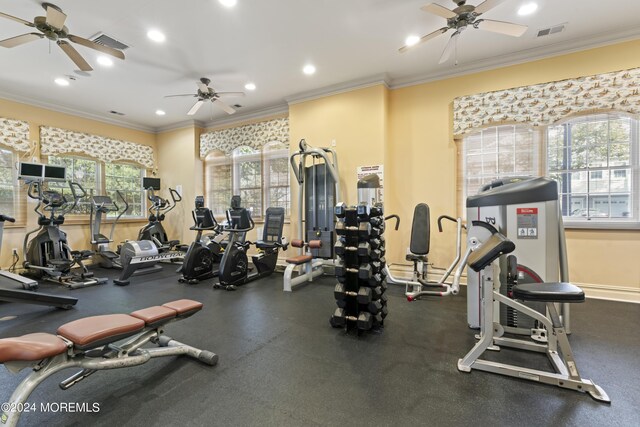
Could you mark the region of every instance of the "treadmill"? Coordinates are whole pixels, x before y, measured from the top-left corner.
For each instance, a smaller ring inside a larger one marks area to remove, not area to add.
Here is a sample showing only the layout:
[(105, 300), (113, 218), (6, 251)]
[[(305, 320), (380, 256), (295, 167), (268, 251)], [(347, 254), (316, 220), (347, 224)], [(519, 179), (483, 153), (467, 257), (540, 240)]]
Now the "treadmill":
[[(33, 292), (38, 288), (38, 281), (6, 271), (0, 269), (0, 301), (15, 303), (20, 303), (49, 306), (64, 309), (70, 309), (77, 304), (77, 298)], [(5, 221), (15, 222), (15, 218), (0, 214), (0, 246), (1, 248)], [(15, 288), (17, 284), (20, 288)]]

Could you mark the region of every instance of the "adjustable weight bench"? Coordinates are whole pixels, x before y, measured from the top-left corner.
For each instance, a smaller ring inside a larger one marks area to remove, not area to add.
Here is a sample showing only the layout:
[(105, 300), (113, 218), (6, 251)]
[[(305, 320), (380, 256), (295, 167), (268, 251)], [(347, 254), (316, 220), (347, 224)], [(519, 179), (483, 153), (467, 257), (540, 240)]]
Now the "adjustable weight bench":
[[(324, 274), (323, 267), (324, 261), (321, 259), (314, 259), (310, 249), (318, 249), (322, 247), (322, 240), (312, 240), (308, 242), (294, 238), (291, 242), (291, 246), (298, 248), (304, 248), (306, 253), (295, 257), (286, 258), (287, 265), (284, 274), (284, 292), (291, 292), (293, 287), (308, 281), (312, 282), (314, 278)], [(293, 278), (293, 271), (298, 269), (298, 275)]]
[[(9, 411), (0, 412), (0, 426), (16, 426), (21, 413), (15, 410), (21, 408), (35, 388), (46, 379), (59, 371), (70, 368), (82, 369), (59, 384), (64, 391), (99, 370), (115, 369), (140, 365), (153, 358), (169, 356), (186, 355), (212, 366), (218, 363), (218, 354), (198, 349), (174, 340), (164, 334), (163, 327), (169, 323), (187, 318), (201, 310), (204, 304), (193, 300), (183, 299), (139, 310), (129, 314), (118, 314), (95, 316), (79, 319), (63, 325), (57, 329), (57, 335), (46, 333), (36, 333), (10, 338), (0, 339), (0, 361), (10, 372), (15, 373), (28, 368), (33, 370), (17, 387), (8, 402)], [(141, 348), (148, 343), (156, 344), (159, 348)]]
[[(611, 403), (607, 393), (592, 381), (581, 377), (563, 324), (556, 308), (556, 304), (569, 303), (581, 303), (585, 301), (585, 295), (581, 288), (571, 283), (517, 283), (517, 261), (514, 255), (507, 256), (507, 263), (496, 262), (503, 256), (515, 251), (515, 244), (486, 222), (473, 220), (474, 227), (483, 227), (493, 234), (483, 242), (473, 236), (473, 231), (469, 231), (469, 248), (456, 274), (457, 281), (461, 270), (467, 264), (472, 270), (481, 274), (480, 286), (481, 298), (481, 329), (479, 339), (475, 345), (458, 363), (457, 368), (463, 372), (470, 372), (474, 369), (556, 386), (563, 388), (587, 393), (595, 400), (606, 403)], [(547, 343), (539, 343), (528, 340), (504, 336), (504, 329), (498, 322), (494, 322), (494, 302), (498, 302), (538, 321), (547, 331)], [(500, 347), (511, 348), (546, 354), (555, 372), (550, 372), (480, 359), (487, 350), (499, 351)], [(496, 264), (507, 267), (507, 281), (513, 284), (512, 293), (513, 299), (500, 293), (500, 281), (498, 273), (493, 271)], [(519, 301), (536, 301), (546, 303), (548, 317), (524, 304)]]

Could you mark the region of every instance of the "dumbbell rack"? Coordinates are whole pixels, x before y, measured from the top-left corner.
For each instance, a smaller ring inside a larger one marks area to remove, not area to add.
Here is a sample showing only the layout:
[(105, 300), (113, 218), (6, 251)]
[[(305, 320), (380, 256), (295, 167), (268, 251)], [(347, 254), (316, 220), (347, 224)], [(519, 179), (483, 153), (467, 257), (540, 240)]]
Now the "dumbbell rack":
[(338, 307), (331, 318), (329, 323), (336, 328), (357, 329), (358, 333), (372, 329), (379, 330), (384, 324), (384, 319), (388, 313), (386, 292), (385, 256), (384, 219), (382, 205), (369, 206), (364, 204), (349, 208), (343, 203), (336, 206), (334, 212), (337, 218), (336, 231), (338, 238), (334, 247), (337, 258), (335, 272), (338, 283), (335, 288), (334, 295)]

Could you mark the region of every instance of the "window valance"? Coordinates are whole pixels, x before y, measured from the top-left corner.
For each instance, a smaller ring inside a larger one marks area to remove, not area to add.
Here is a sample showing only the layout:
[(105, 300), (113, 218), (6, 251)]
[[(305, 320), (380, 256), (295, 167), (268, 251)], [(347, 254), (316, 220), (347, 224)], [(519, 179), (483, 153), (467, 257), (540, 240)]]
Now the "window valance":
[(454, 98), (453, 132), (455, 136), (460, 136), (483, 127), (500, 123), (525, 123), (531, 125), (548, 125), (572, 114), (583, 112), (602, 110), (612, 110), (640, 114), (640, 68), (627, 70), (515, 88)]
[(83, 154), (107, 163), (122, 161), (134, 162), (149, 169), (155, 168), (154, 157), (154, 149), (146, 145), (100, 136), (63, 129), (45, 126), (40, 126), (41, 155), (54, 155), (78, 153)]
[(261, 150), (264, 145), (273, 141), (277, 141), (289, 145), (289, 119), (285, 117), (221, 130), (208, 132), (201, 134), (200, 139), (200, 157), (204, 159), (209, 153), (215, 150), (219, 150), (229, 155), (236, 148), (242, 146), (247, 146), (256, 149)]
[(32, 148), (32, 145), (29, 139), (29, 124), (25, 121), (3, 118), (0, 117), (0, 144), (20, 152), (30, 152)]

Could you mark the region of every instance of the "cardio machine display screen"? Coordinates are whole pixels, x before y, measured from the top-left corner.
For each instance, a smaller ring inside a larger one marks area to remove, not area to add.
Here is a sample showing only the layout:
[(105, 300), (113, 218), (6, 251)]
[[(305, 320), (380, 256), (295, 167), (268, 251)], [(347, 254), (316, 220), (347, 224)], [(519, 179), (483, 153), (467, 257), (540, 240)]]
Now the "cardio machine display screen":
[(44, 174), (44, 178), (48, 180), (66, 180), (66, 167), (57, 166), (45, 165)]
[(41, 164), (27, 163), (20, 163), (19, 168), (19, 177), (23, 179), (37, 179), (39, 180), (43, 178), (43, 166), (45, 166)]
[(161, 189), (160, 186), (160, 178), (152, 178), (144, 177), (143, 180), (143, 188), (146, 189), (152, 188), (152, 189), (157, 191)]

